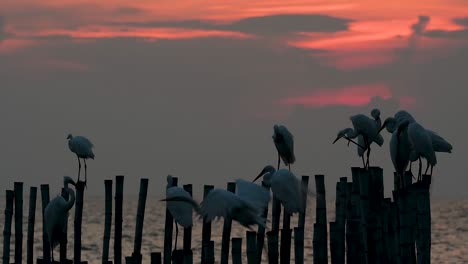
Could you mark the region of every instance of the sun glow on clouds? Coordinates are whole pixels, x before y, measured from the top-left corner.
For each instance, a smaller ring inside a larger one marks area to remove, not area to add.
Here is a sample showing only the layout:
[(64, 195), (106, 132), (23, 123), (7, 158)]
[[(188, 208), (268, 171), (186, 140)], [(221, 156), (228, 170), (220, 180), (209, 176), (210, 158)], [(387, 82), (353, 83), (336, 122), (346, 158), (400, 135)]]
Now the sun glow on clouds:
[(383, 84), (370, 84), (368, 85), (360, 85), (347, 87), (335, 90), (318, 90), (306, 95), (286, 98), (280, 101), (280, 105), (301, 105), (307, 107), (345, 106), (363, 106), (369, 104), (372, 98), (379, 97), (386, 100), (392, 98), (392, 94), (389, 88)]

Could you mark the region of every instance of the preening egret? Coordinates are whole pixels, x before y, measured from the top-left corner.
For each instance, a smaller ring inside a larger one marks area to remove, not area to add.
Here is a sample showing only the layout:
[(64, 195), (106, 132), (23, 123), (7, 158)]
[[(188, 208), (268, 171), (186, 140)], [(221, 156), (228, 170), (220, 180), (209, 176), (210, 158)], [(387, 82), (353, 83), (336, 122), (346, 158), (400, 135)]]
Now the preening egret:
[[(186, 202), (176, 201), (172, 201), (168, 200), (167, 203), (167, 207), (171, 214), (174, 218), (176, 227), (176, 234), (175, 249), (177, 249), (178, 229), (178, 223), (185, 228), (189, 227), (193, 225), (192, 214), (192, 206)], [(172, 186), (172, 180), (173, 180), (172, 176), (168, 175), (167, 179), (166, 200), (175, 197), (184, 197), (188, 199), (192, 199), (189, 193), (182, 188), (176, 186)]]
[(285, 169), (276, 170), (273, 166), (267, 164), (260, 173), (254, 180), (254, 182), (261, 177), (263, 177), (263, 181), (266, 186), (270, 187), (275, 197), (277, 197), (285, 209), (288, 214), (291, 214), (299, 212), (303, 212), (305, 209), (302, 202), (302, 193), (308, 190), (302, 190), (300, 181), (296, 177), (293, 173)]
[[(359, 114), (349, 117), (353, 125), (353, 128), (346, 128), (338, 132), (337, 138), (334, 140), (333, 144), (343, 137), (357, 145), (367, 151), (367, 163), (365, 167), (369, 167), (370, 145), (372, 142), (376, 142), (381, 147), (384, 141), (383, 137), (379, 133), (379, 129), (380, 127), (376, 121), (363, 114)], [(363, 146), (351, 140), (359, 136), (362, 136), (365, 144)], [(380, 117), (380, 113), (376, 108), (373, 115)]]
[(268, 190), (258, 185), (240, 179), (236, 181), (236, 192), (235, 194), (222, 189), (215, 189), (211, 190), (199, 206), (192, 198), (188, 198), (183, 196), (177, 196), (170, 198), (163, 199), (163, 201), (177, 201), (186, 202), (191, 205), (202, 218), (204, 222), (209, 222), (219, 217), (229, 218), (238, 222), (243, 226), (248, 227), (256, 224), (265, 227), (265, 219), (260, 215), (268, 205), (270, 199)]
[(277, 168), (279, 169), (280, 165), (280, 159), (282, 159), (285, 165), (290, 169), (290, 165), (294, 163), (296, 159), (294, 153), (294, 143), (293, 136), (285, 126), (281, 125), (274, 125), (274, 133), (272, 137), (276, 148), (278, 153), (278, 164)]
[[(357, 153), (359, 157), (361, 157), (363, 163), (363, 167), (366, 167), (366, 164), (364, 158), (365, 149), (362, 147), (360, 147), (365, 145), (365, 141), (363, 136), (361, 135), (360, 134), (357, 138), (357, 142), (358, 144), (357, 149)], [(378, 109), (374, 109), (371, 111), (371, 115), (374, 119), (378, 127), (382, 126), (381, 125), (380, 110)], [(379, 133), (379, 141), (381, 136)], [(349, 142), (348, 140), (348, 146), (350, 141)]]
[(85, 184), (87, 180), (87, 168), (86, 159), (94, 159), (95, 156), (92, 150), (93, 146), (93, 145), (90, 140), (85, 137), (81, 136), (75, 136), (75, 137), (71, 134), (69, 134), (67, 138), (68, 140), (68, 145), (70, 150), (74, 153), (75, 153), (78, 159), (79, 166), (78, 175), (78, 182), (80, 178), (81, 165), (80, 158), (84, 160), (85, 168)]
[(415, 161), (413, 160), (419, 159), (420, 165), (419, 167), (418, 180), (421, 180), (422, 175), (421, 170), (421, 157), (425, 158), (427, 162), (426, 174), (430, 165), (431, 169), (431, 176), (433, 168), (437, 163), (436, 156), (432, 144), (432, 140), (430, 135), (425, 128), (418, 123), (407, 120), (399, 124), (398, 131), (399, 136), (402, 130), (407, 129), (408, 137), (410, 143), (412, 147), (410, 154), (410, 160)]
[(52, 261), (53, 263), (53, 249), (62, 241), (66, 239), (66, 228), (68, 220), (68, 211), (73, 207), (75, 200), (75, 194), (72, 189), (68, 188), (68, 184), (76, 185), (72, 178), (65, 176), (64, 179), (64, 189), (68, 192), (69, 196), (68, 201), (64, 199), (61, 195), (58, 195), (48, 203), (44, 211), (45, 229), (50, 246)]

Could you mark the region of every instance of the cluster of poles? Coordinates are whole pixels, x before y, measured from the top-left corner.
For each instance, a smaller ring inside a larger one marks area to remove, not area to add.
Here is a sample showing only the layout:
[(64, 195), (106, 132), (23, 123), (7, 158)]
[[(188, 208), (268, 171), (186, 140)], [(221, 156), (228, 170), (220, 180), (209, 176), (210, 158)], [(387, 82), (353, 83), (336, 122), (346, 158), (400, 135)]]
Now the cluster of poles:
[[(376, 109), (371, 112), (373, 119), (361, 114), (350, 117), (353, 127), (339, 131), (335, 142), (342, 138), (358, 145), (358, 154), (363, 159), (363, 168), (352, 167), (352, 181), (348, 182), (346, 177), (341, 178), (336, 187), (335, 221), (327, 223), (324, 175), (315, 175), (316, 194), (316, 220), (313, 227), (313, 263), (327, 263), (330, 255), (331, 263), (430, 263), (430, 211), (429, 190), (433, 167), (436, 163), (435, 152), (451, 152), (452, 146), (437, 134), (420, 126), (408, 112), (401, 111), (381, 124), (380, 111)], [(233, 264), (242, 263), (242, 237), (231, 237), (231, 224), (235, 221), (248, 228), (245, 238), (248, 264), (262, 263), (262, 254), (265, 249), (268, 263), (290, 263), (292, 242), (294, 242), (294, 263), (309, 263), (304, 257), (305, 223), (309, 177), (297, 178), (291, 171), (291, 166), (295, 161), (293, 136), (285, 126), (275, 124), (273, 138), (278, 155), (277, 168), (267, 164), (253, 182), (239, 180), (227, 183), (227, 189), (216, 189), (211, 185), (205, 185), (203, 201), (199, 203), (192, 198), (192, 184), (187, 184), (180, 188), (176, 177), (168, 176), (166, 195), (166, 213), (163, 252), (151, 252), (151, 263), (193, 263), (192, 240), (193, 210), (203, 219), (200, 263), (215, 263), (214, 242), (211, 238), (211, 222), (218, 218), (224, 218), (220, 263), (228, 263), (230, 251)], [(68, 146), (78, 159), (78, 182), (65, 175), (62, 194), (50, 200), (48, 184), (41, 185), (43, 233), (43, 257), (37, 259), (37, 263), (88, 263), (81, 260), (81, 238), (84, 194), (87, 176), (86, 159), (94, 159), (93, 144), (85, 137), (68, 135)], [(112, 202), (113, 180), (105, 180), (105, 210), (102, 263), (123, 263), (142, 264), (141, 250), (146, 200), (148, 189), (148, 179), (141, 179), (134, 238), (134, 249), (131, 256), (122, 257), (123, 190), (124, 176), (117, 176), (115, 180), (114, 233), (113, 262), (109, 261), (109, 254), (113, 209)], [(14, 190), (6, 190), (6, 202), (3, 249), (3, 263), (9, 263), (12, 218), (15, 217), (15, 263), (22, 264), (22, 251), (23, 183), (15, 181)], [(390, 151), (395, 168), (393, 199), (383, 197), (383, 172), (381, 168), (369, 166), (371, 143), (384, 144), (380, 132), (384, 127), (391, 133)], [(37, 188), (31, 186), (29, 209), (27, 243), (27, 264), (34, 263), (34, 230)], [(68, 211), (75, 205), (73, 261), (67, 258)], [(417, 182), (412, 183), (411, 162), (419, 160), (420, 166)], [(177, 249), (178, 224), (184, 228), (182, 249)], [(271, 215), (271, 227), (267, 232), (267, 222), (271, 191), (272, 192)], [(85, 162), (85, 181), (80, 181), (81, 159)], [(421, 157), (426, 159), (428, 164), (425, 174), (421, 173)], [(298, 225), (291, 228), (291, 216), (298, 213)], [(59, 261), (54, 261), (54, 248), (60, 245)], [(173, 229), (175, 223), (175, 244), (173, 249)], [(263, 179), (261, 184), (254, 183), (259, 177)], [(281, 159), (287, 168), (280, 169)], [(363, 157), (367, 152), (367, 162)], [(429, 166), (432, 172), (427, 174)], [(280, 218), (283, 222), (280, 229)], [(255, 232), (252, 226), (258, 227)]]

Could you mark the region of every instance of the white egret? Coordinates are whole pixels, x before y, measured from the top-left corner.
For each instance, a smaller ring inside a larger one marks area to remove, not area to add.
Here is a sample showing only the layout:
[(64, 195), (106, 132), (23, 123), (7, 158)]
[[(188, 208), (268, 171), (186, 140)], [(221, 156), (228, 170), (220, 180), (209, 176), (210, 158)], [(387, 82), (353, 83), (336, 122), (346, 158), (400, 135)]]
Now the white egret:
[(437, 163), (435, 152), (432, 145), (432, 140), (430, 135), (425, 128), (418, 123), (407, 120), (401, 123), (398, 128), (399, 136), (402, 130), (407, 129), (408, 137), (410, 143), (412, 147), (410, 154), (410, 160), (415, 161), (413, 160), (419, 159), (420, 166), (419, 167), (418, 180), (421, 180), (422, 175), (421, 170), (421, 157), (425, 158), (427, 162), (427, 165), (425, 173), (427, 173), (429, 167), (431, 167), (431, 176), (433, 168)]
[(239, 222), (242, 226), (249, 227), (256, 224), (263, 227), (266, 225), (265, 220), (261, 215), (264, 210), (268, 205), (270, 198), (268, 190), (258, 185), (240, 179), (236, 181), (236, 192), (235, 194), (223, 189), (212, 189), (199, 206), (194, 199), (182, 196), (179, 196), (163, 199), (163, 201), (177, 201), (186, 202), (191, 205), (202, 218), (204, 222), (209, 222), (219, 217), (227, 218)]
[(68, 145), (70, 150), (74, 153), (75, 153), (78, 159), (79, 166), (78, 175), (78, 182), (80, 178), (81, 166), (80, 158), (83, 159), (85, 167), (85, 184), (87, 180), (87, 168), (86, 159), (94, 159), (95, 156), (92, 150), (93, 146), (94, 147), (90, 140), (85, 137), (81, 136), (74, 136), (70, 133), (67, 138), (68, 140)]
[[(346, 128), (338, 132), (337, 138), (334, 140), (333, 144), (337, 142), (340, 138), (345, 138), (360, 147), (367, 151), (367, 167), (369, 167), (370, 145), (372, 142), (376, 142), (381, 147), (384, 141), (383, 137), (379, 133), (379, 129), (380, 127), (376, 121), (363, 114), (359, 114), (350, 117), (351, 123), (352, 121), (353, 128)], [(359, 136), (362, 136), (365, 144), (362, 145), (351, 140)], [(374, 111), (374, 115), (380, 117), (380, 111), (376, 110), (378, 111)]]
[(285, 126), (281, 125), (274, 125), (274, 133), (272, 137), (276, 148), (278, 153), (278, 164), (277, 168), (279, 169), (280, 165), (280, 159), (282, 159), (285, 165), (290, 169), (290, 165), (294, 163), (296, 159), (294, 153), (294, 143), (293, 136)]
[[(173, 201), (167, 200), (167, 207), (171, 214), (174, 218), (176, 227), (176, 234), (175, 249), (177, 249), (178, 231), (178, 223), (185, 228), (193, 226), (192, 213), (192, 206), (185, 202), (177, 201)], [(173, 186), (172, 183), (173, 179), (171, 175), (167, 175), (167, 180), (166, 199), (170, 199), (174, 197), (184, 197), (188, 199), (192, 199), (190, 194), (181, 187)]]
[(286, 169), (276, 170), (272, 165), (266, 165), (260, 173), (254, 180), (254, 182), (261, 177), (263, 177), (263, 181), (266, 186), (271, 188), (274, 195), (281, 203), (285, 209), (288, 214), (303, 212), (305, 209), (302, 202), (302, 193), (307, 190), (302, 190), (300, 181), (298, 179), (294, 174)]
[(68, 184), (76, 185), (72, 178), (65, 176), (64, 179), (64, 189), (68, 192), (69, 196), (68, 202), (62, 195), (58, 195), (48, 203), (44, 211), (45, 229), (50, 246), (52, 261), (53, 263), (53, 249), (62, 241), (66, 239), (66, 228), (68, 220), (68, 211), (73, 207), (75, 200), (75, 193), (72, 189), (68, 188)]
[[(357, 142), (358, 144), (357, 149), (357, 153), (359, 157), (361, 157), (363, 163), (363, 167), (366, 167), (366, 164), (364, 158), (365, 149), (362, 147), (360, 147), (365, 145), (365, 141), (363, 136), (361, 135), (360, 134), (357, 138)], [(378, 127), (382, 126), (381, 125), (380, 110), (376, 108), (371, 111), (371, 115), (374, 119)], [(378, 141), (383, 140), (383, 138), (381, 139), (380, 140), (381, 136), (379, 133), (378, 140)], [(352, 141), (348, 141), (348, 145), (349, 147), (349, 143)]]

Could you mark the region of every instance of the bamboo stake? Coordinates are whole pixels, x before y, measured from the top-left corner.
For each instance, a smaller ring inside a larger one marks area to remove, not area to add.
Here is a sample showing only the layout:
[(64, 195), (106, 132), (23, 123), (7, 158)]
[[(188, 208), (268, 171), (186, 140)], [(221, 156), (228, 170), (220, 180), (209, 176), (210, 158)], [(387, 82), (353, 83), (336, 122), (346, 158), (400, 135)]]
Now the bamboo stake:
[(138, 202), (136, 222), (135, 231), (134, 250), (132, 254), (133, 264), (141, 264), (142, 261), (141, 248), (143, 229), (145, 210), (147, 196), (148, 186), (148, 179), (143, 177), (140, 181), (139, 199)]
[[(229, 259), (229, 254), (230, 244), (229, 246), (230, 241), (232, 221), (230, 218), (225, 218), (224, 221), (222, 235), (221, 256), (221, 264), (227, 264)], [(233, 193), (235, 193), (236, 186), (235, 182), (228, 182), (227, 185), (227, 190)]]
[(43, 184), (39, 187), (41, 187), (41, 191), (42, 209), (42, 220), (43, 238), (42, 236), (43, 242), (43, 259), (42, 259), (44, 263), (50, 263), (51, 259), (50, 252), (50, 246), (45, 228), (45, 223), (44, 212), (46, 207), (50, 200), (49, 193), (49, 185), (47, 184)]
[[(192, 227), (186, 227), (188, 228), (184, 228), (183, 244), (184, 260), (184, 264), (192, 264), (193, 262), (193, 253), (191, 248), (192, 232)], [(192, 184), (185, 184), (187, 185), (183, 185), (184, 190), (187, 191), (192, 197)]]
[(105, 223), (103, 241), (103, 245), (102, 262), (103, 264), (107, 264), (109, 260), (109, 247), (111, 231), (112, 219), (112, 184), (113, 184), (112, 180), (106, 180), (104, 181), (105, 189)]
[[(172, 249), (173, 227), (173, 218), (169, 210), (168, 211), (167, 202), (166, 205), (166, 213), (165, 220), (164, 241), (164, 260), (163, 258), (164, 264), (169, 264), (171, 263), (172, 253)], [(172, 186), (167, 186), (168, 188), (170, 187), (177, 186), (178, 182), (178, 178), (176, 177), (172, 177)]]
[[(205, 254), (210, 249), (206, 248), (210, 246), (211, 234), (211, 222), (206, 222), (204, 221), (202, 228), (202, 253), (201, 255), (202, 263), (208, 263), (209, 260)], [(214, 187), (213, 185), (204, 185), (204, 199)]]
[(27, 264), (33, 264), (34, 262), (34, 233), (35, 217), (36, 205), (37, 191), (37, 187), (30, 187), (29, 211), (28, 218), (28, 223), (27, 244)]
[(15, 222), (15, 263), (20, 264), (22, 263), (22, 246), (23, 232), (22, 228), (23, 212), (23, 183), (21, 182), (15, 182), (14, 184), (15, 200), (14, 198), (15, 208), (15, 212), (14, 216)]
[(10, 245), (11, 233), (11, 229), (13, 214), (14, 195), (15, 195), (14, 191), (10, 190), (6, 190), (6, 202), (5, 217), (5, 221), (3, 233), (3, 264), (9, 264), (10, 256)]
[(115, 207), (114, 230), (114, 264), (122, 264), (122, 234), (123, 212), (123, 198), (124, 180), (124, 176), (118, 175), (120, 176), (116, 176), (116, 180), (115, 201)]

